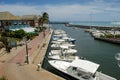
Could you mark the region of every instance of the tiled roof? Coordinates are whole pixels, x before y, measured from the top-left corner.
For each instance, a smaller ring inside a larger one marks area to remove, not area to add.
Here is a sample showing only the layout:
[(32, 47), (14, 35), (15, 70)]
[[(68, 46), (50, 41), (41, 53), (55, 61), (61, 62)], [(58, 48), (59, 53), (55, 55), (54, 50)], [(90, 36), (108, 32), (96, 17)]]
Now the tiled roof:
[(26, 15), (19, 17), (21, 16), (16, 16), (12, 14), (9, 12), (0, 12), (0, 20), (38, 20), (40, 17), (40, 15)]
[(15, 16), (9, 12), (0, 12), (0, 20), (20, 20), (20, 17), (19, 16)]
[(23, 20), (35, 20), (40, 18), (40, 15), (25, 15), (20, 18)]

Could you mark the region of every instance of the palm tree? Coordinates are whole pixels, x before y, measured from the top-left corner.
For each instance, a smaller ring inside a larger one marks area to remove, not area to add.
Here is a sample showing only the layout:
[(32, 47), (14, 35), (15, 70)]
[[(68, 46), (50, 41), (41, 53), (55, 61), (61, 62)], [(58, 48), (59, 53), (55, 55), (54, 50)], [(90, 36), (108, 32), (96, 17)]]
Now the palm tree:
[(49, 23), (49, 16), (47, 12), (44, 12), (42, 18), (43, 16), (43, 23)]
[(47, 12), (44, 12), (39, 20), (41, 28), (40, 26), (40, 29), (41, 31), (44, 30), (45, 26), (42, 24), (49, 24), (49, 16)]
[(49, 16), (47, 12), (44, 12), (39, 20), (39, 21), (41, 24), (42, 26), (44, 23), (48, 24), (49, 22)]

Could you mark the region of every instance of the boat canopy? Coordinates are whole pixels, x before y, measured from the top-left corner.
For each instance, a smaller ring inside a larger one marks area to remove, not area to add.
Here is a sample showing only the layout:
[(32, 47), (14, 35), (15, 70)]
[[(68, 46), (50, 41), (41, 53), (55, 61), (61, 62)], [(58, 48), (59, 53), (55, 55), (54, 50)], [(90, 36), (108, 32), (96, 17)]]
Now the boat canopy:
[(74, 60), (71, 64), (70, 66), (76, 67), (85, 71), (85, 72), (89, 72), (93, 74), (94, 74), (100, 65), (90, 61), (86, 60), (78, 59), (79, 60)]

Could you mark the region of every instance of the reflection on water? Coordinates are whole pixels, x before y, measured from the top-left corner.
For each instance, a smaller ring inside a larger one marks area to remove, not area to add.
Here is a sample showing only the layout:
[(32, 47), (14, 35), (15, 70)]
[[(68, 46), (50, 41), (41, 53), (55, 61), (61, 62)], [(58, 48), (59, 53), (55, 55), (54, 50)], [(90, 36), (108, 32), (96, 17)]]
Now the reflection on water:
[(120, 53), (117, 53), (115, 56), (116, 61), (117, 60), (119, 68), (120, 66)]
[(120, 61), (118, 61), (118, 65), (120, 68)]
[(116, 60), (120, 61), (120, 53), (117, 53), (115, 56)]

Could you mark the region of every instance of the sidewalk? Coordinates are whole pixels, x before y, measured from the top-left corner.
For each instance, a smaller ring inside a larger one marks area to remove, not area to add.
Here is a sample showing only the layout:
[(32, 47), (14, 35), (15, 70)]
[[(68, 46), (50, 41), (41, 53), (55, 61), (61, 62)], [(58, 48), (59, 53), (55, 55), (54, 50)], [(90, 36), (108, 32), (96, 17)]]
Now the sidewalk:
[[(26, 52), (25, 46), (20, 47), (16, 49), (13, 49), (10, 54), (6, 54), (0, 59), (5, 61), (4, 63), (0, 63), (0, 75), (5, 75), (8, 79), (9, 80), (64, 80), (64, 79), (49, 72), (43, 69), (42, 69), (39, 71), (37, 71), (37, 64), (43, 61), (44, 57), (46, 53), (47, 48), (50, 40), (51, 36), (50, 32), (46, 31), (46, 35), (45, 39), (42, 34), (42, 33), (34, 39), (29, 43), (28, 44), (29, 51), (28, 51), (30, 59), (30, 64), (23, 63), (25, 62), (25, 58)], [(47, 43), (46, 44), (43, 48), (43, 43)], [(39, 44), (39, 48), (38, 46)]]

